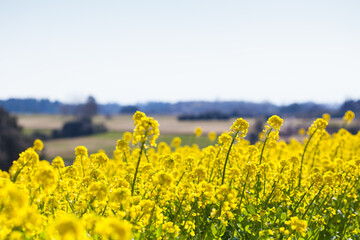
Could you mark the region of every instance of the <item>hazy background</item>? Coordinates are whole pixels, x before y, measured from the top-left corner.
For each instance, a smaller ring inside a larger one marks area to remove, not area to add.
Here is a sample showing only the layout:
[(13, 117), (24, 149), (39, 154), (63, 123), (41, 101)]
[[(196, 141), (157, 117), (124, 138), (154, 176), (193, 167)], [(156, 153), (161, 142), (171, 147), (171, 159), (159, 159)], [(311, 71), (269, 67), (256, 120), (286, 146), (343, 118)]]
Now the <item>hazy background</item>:
[(70, 102), (83, 102), (90, 93), (99, 103), (116, 102), (123, 104), (152, 101), (209, 100), (242, 100), (259, 102), (266, 100), (279, 104), (310, 101), (325, 103), (338, 103), (350, 98), (359, 99), (360, 75), (360, 1), (168, 1), (27, 1), (1, 0), (0, 5), (0, 99), (33, 97)]

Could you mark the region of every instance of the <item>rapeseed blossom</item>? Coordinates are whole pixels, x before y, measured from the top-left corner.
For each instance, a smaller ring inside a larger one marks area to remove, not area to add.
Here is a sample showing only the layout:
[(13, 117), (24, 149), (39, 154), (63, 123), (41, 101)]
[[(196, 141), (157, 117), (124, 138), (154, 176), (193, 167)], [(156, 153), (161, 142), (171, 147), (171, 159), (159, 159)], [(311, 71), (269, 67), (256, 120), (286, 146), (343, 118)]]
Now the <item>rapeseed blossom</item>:
[(213, 132), (209, 132), (208, 137), (210, 141), (215, 141), (217, 137), (217, 134), (216, 133), (212, 131)]
[(352, 121), (355, 117), (355, 116), (354, 112), (353, 112), (349, 110), (345, 113), (345, 114), (343, 118), (343, 120), (347, 122), (347, 123), (351, 123)]
[[(253, 145), (245, 139), (249, 126), (246, 120), (239, 118), (230, 127), (230, 131), (220, 134), (217, 142), (201, 149), (198, 145), (181, 146), (181, 138), (174, 138), (170, 146), (164, 142), (156, 143), (159, 132), (157, 121), (141, 112), (136, 112), (133, 117), (135, 126), (134, 133), (126, 132), (114, 145), (114, 157), (108, 156), (102, 151), (90, 154), (84, 146), (76, 147), (73, 164), (66, 166), (60, 155), (49, 162), (39, 159), (39, 154), (43, 147), (41, 140), (36, 140), (33, 145), (21, 153), (8, 172), (0, 171), (0, 239), (120, 239), (124, 240), (137, 239), (329, 239), (333, 237), (341, 239), (355, 239), (359, 236), (360, 160), (360, 133), (352, 134), (343, 128), (331, 135), (326, 130), (329, 117), (324, 114), (309, 127), (308, 134), (300, 140), (292, 139), (286, 142), (279, 139), (279, 132), (284, 120), (277, 116), (269, 117), (262, 138)], [(345, 121), (353, 118), (350, 114)]]
[(198, 137), (202, 135), (202, 128), (200, 127), (196, 127), (194, 131), (196, 137)]

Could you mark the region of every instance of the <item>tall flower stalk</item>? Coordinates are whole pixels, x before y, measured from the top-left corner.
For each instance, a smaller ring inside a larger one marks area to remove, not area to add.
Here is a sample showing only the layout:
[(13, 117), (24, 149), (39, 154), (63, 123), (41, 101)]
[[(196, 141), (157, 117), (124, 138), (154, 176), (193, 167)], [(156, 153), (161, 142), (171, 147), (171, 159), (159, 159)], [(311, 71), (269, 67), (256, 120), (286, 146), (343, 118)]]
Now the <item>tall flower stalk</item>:
[(244, 138), (248, 132), (249, 124), (247, 121), (241, 118), (238, 118), (233, 124), (231, 128), (230, 134), (233, 134), (232, 139), (227, 152), (225, 161), (223, 169), (222, 180), (221, 185), (223, 185), (225, 180), (226, 169), (227, 163), (228, 162), (231, 149), (236, 139), (240, 140), (240, 138)]
[(136, 144), (139, 143), (141, 144), (140, 149), (139, 157), (137, 162), (133, 180), (131, 188), (131, 194), (133, 197), (135, 190), (135, 186), (141, 159), (142, 154), (145, 148), (145, 144), (148, 139), (149, 141), (151, 146), (156, 146), (156, 140), (160, 134), (159, 129), (159, 125), (157, 121), (150, 117), (148, 117), (143, 113), (139, 111), (137, 111), (133, 116), (134, 123), (135, 127), (133, 135), (133, 139), (132, 144)]
[(263, 155), (265, 148), (267, 142), (272, 140), (274, 141), (278, 140), (279, 136), (279, 132), (281, 127), (283, 123), (283, 119), (276, 115), (274, 115), (270, 117), (267, 122), (268, 125), (266, 125), (263, 131), (265, 135), (265, 139), (262, 148), (259, 161), (259, 165), (262, 163)]
[(298, 188), (302, 187), (301, 186), (302, 174), (304, 158), (305, 158), (305, 154), (311, 140), (317, 135), (322, 136), (328, 123), (327, 122), (327, 121), (322, 118), (318, 118), (318, 119), (314, 121), (314, 122), (310, 127), (308, 131), (309, 136), (310, 135), (309, 139), (306, 144), (303, 151), (300, 165), (299, 178), (298, 176), (299, 181), (298, 184)]

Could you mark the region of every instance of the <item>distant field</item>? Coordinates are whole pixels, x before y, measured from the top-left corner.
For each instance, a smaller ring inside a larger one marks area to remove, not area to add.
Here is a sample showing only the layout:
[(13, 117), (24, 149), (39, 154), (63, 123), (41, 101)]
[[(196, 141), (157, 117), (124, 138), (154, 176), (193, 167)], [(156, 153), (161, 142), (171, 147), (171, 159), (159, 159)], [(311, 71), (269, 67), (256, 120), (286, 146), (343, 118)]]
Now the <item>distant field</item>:
[[(160, 123), (160, 130), (162, 134), (192, 134), (195, 128), (199, 126), (202, 127), (204, 134), (213, 131), (220, 133), (229, 129), (233, 121), (233, 119), (225, 121), (221, 120), (199, 121), (178, 121), (176, 116), (160, 115), (158, 116), (152, 116)], [(64, 122), (74, 119), (72, 116), (52, 115), (18, 115), (19, 123), (24, 129), (39, 130), (45, 130), (60, 129)], [(134, 127), (132, 117), (131, 115), (118, 115), (109, 118), (102, 116), (96, 116), (93, 121), (96, 123), (103, 123), (111, 131), (132, 131)], [(253, 120), (249, 119), (250, 123)]]
[[(178, 121), (176, 116), (162, 115), (155, 115), (154, 118), (159, 122), (161, 134), (193, 134), (195, 128), (200, 126), (203, 130), (203, 133), (206, 134), (213, 131), (219, 134), (225, 131), (228, 131), (234, 120), (234, 119), (225, 120), (193, 121)], [(60, 129), (65, 122), (75, 118), (71, 116), (53, 115), (18, 115), (19, 124), (24, 128), (25, 133), (37, 130), (43, 132), (47, 132), (53, 129)], [(117, 115), (109, 118), (102, 116), (97, 116), (92, 120), (96, 123), (102, 123), (107, 127), (109, 131), (121, 132), (128, 131), (132, 131), (134, 127), (132, 117), (131, 115)], [(306, 119), (288, 118), (284, 120), (283, 129), (291, 127), (308, 126), (315, 119)], [(250, 123), (250, 131), (254, 127), (255, 119), (251, 118), (244, 118)], [(335, 122), (339, 120), (331, 120)]]
[[(101, 149), (111, 156), (116, 145), (116, 141), (122, 137), (123, 132), (128, 131), (132, 131), (134, 127), (131, 115), (119, 115), (108, 118), (101, 116), (97, 116), (93, 119), (95, 123), (102, 123), (108, 128), (109, 132), (96, 135), (73, 138), (54, 139), (45, 141), (45, 147), (44, 152), (49, 160), (59, 155), (70, 161), (74, 158), (74, 147), (81, 145), (86, 146), (91, 154)], [(176, 136), (180, 136), (183, 140), (183, 144), (191, 144), (195, 143), (202, 147), (210, 143), (206, 136), (210, 131), (214, 131), (219, 134), (225, 131), (228, 131), (234, 120), (232, 119), (225, 121), (220, 120), (200, 121), (178, 121), (175, 116), (168, 116), (161, 115), (157, 116), (152, 116), (160, 123), (160, 137), (157, 142), (163, 141), (170, 144), (172, 139)], [(75, 118), (71, 116), (53, 115), (18, 115), (18, 122), (23, 128), (24, 133), (29, 135), (36, 131), (50, 136), (52, 130), (61, 128), (65, 122)], [(297, 134), (297, 130), (301, 127), (308, 128), (315, 119), (286, 118), (280, 133), (287, 133)], [(193, 130), (197, 127), (203, 128), (203, 135), (199, 138), (195, 138)], [(342, 119), (331, 119), (329, 126), (332, 125), (341, 125)], [(249, 133), (255, 126), (255, 119), (250, 119), (246, 118), (250, 125)], [(358, 126), (360, 122), (354, 121), (351, 126)], [(291, 137), (289, 134), (284, 139)]]
[[(104, 116), (97, 116), (92, 120), (96, 123), (103, 123), (108, 128), (109, 132), (96, 135), (73, 138), (51, 139), (44, 142), (45, 146), (44, 152), (49, 161), (57, 156), (61, 156), (65, 159), (71, 161), (74, 156), (74, 148), (80, 145), (87, 147), (90, 153), (96, 152), (100, 149), (105, 151), (111, 157), (116, 145), (116, 141), (121, 138), (124, 131), (132, 131), (134, 127), (133, 124), (132, 116), (128, 115), (121, 115), (108, 118)], [(157, 142), (163, 141), (170, 144), (174, 137), (179, 136), (182, 138), (183, 144), (191, 144), (195, 143), (202, 147), (210, 143), (206, 135), (212, 130), (220, 134), (221, 133), (228, 130), (234, 120), (224, 121), (217, 120), (211, 121), (185, 121), (181, 122), (174, 116), (153, 116), (159, 122), (161, 134)], [(50, 136), (52, 130), (57, 129), (61, 129), (62, 125), (67, 121), (74, 119), (72, 116), (51, 115), (18, 115), (18, 122), (23, 128), (24, 133), (29, 135), (36, 131)], [(193, 130), (197, 127), (203, 128), (203, 135), (199, 138), (195, 138)]]
[[(68, 138), (48, 140), (44, 142), (45, 146), (44, 151), (45, 155), (49, 158), (46, 160), (51, 160), (57, 156), (62, 156), (66, 160), (70, 162), (74, 159), (74, 151), (75, 147), (82, 145), (88, 149), (89, 154), (97, 152), (99, 150), (104, 150), (110, 158), (112, 156), (116, 146), (117, 140), (121, 139), (123, 132), (114, 132), (110, 132), (88, 136), (73, 138)], [(203, 136), (198, 138), (192, 135), (186, 135), (164, 134), (159, 137), (156, 143), (163, 142), (170, 144), (174, 137), (179, 136), (182, 138), (183, 144), (197, 144), (201, 147), (211, 143), (207, 138), (207, 136)]]
[(75, 118), (73, 116), (55, 115), (50, 115), (30, 114), (32, 115), (27, 114), (25, 115), (17, 115), (18, 120), (18, 124), (24, 128), (24, 129), (39, 130), (46, 130), (59, 129), (62, 127), (63, 123), (70, 120)]

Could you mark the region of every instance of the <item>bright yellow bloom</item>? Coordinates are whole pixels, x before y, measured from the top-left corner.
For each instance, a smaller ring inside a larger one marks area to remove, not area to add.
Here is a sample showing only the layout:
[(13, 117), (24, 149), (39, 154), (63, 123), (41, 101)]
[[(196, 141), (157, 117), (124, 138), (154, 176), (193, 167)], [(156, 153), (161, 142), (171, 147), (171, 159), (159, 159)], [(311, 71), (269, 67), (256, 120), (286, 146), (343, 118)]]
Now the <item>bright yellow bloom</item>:
[(122, 139), (129, 143), (131, 142), (132, 137), (132, 133), (130, 132), (125, 132), (122, 137)]
[(64, 168), (65, 166), (64, 162), (62, 158), (63, 157), (58, 156), (54, 158), (51, 164), (53, 167), (58, 168)]
[(347, 123), (351, 123), (352, 121), (355, 117), (355, 116), (354, 112), (353, 112), (349, 110), (348, 110), (343, 117), (343, 120), (347, 122)]
[[(117, 142), (113, 157), (102, 151), (88, 155), (86, 148), (82, 146), (76, 148), (74, 162), (67, 161), (67, 167), (61, 157), (56, 157), (51, 164), (45, 160), (39, 161), (38, 147), (30, 147), (21, 153), (8, 172), (0, 171), (0, 239), (139, 239), (186, 239), (219, 238), (228, 225), (232, 231), (247, 234), (248, 238), (275, 239), (305, 238), (326, 228), (331, 235), (342, 234), (344, 239), (353, 239), (359, 233), (358, 218), (355, 211), (359, 197), (360, 159), (360, 133), (354, 134), (344, 129), (330, 135), (325, 130), (327, 125), (326, 116), (315, 121), (309, 129), (310, 137), (277, 142), (282, 121), (278, 116), (271, 117), (265, 127), (263, 140), (253, 144), (246, 140), (236, 141), (248, 131), (248, 123), (242, 119), (235, 120), (230, 132), (222, 133), (217, 143), (204, 147), (181, 145), (181, 138), (173, 138), (172, 149), (165, 140), (155, 148), (147, 144), (154, 135), (158, 136), (158, 124), (139, 111), (134, 118), (136, 125), (133, 138), (130, 133)], [(346, 230), (337, 220), (327, 221), (342, 212), (346, 218)], [(141, 144), (129, 146), (130, 139)]]
[(129, 201), (130, 201), (131, 193), (131, 191), (129, 189), (121, 187), (121, 188), (116, 189), (111, 192), (110, 196), (110, 200), (114, 202), (123, 204)]
[(150, 117), (147, 117), (144, 113), (138, 112), (136, 112), (133, 118), (135, 122), (134, 123), (136, 126), (134, 130), (133, 138), (133, 142), (131, 143), (135, 144), (139, 142), (144, 143), (149, 137), (150, 139), (150, 143), (152, 146), (156, 146), (156, 140), (160, 134), (159, 129), (159, 125), (157, 121)]
[(83, 146), (79, 146), (75, 148), (75, 155), (78, 156), (82, 155), (83, 156), (88, 156), (87, 148)]
[(128, 149), (128, 144), (129, 144), (126, 140), (122, 139), (120, 140), (118, 140), (117, 143), (116, 149), (123, 151), (127, 149)]
[(134, 126), (138, 124), (141, 120), (142, 118), (146, 117), (145, 113), (138, 111), (136, 111), (133, 116), (134, 124)]
[(181, 144), (181, 138), (179, 137), (174, 137), (171, 143), (171, 146), (175, 147), (179, 147)]
[(103, 220), (98, 222), (95, 229), (95, 232), (99, 233), (103, 238), (102, 239), (124, 240), (130, 240), (132, 237), (132, 225), (129, 223), (125, 221), (120, 220), (117, 218), (107, 218)]
[(216, 133), (212, 131), (213, 132), (209, 132), (208, 137), (210, 141), (215, 141), (217, 137), (217, 134)]
[(56, 188), (58, 181), (58, 176), (51, 165), (48, 164), (48, 162), (44, 162), (44, 164), (41, 164), (37, 170), (32, 177), (33, 180), (35, 184), (47, 191), (52, 191)]
[(202, 128), (200, 127), (196, 127), (194, 131), (194, 132), (197, 137), (201, 136), (202, 132)]
[(280, 127), (281, 127), (283, 123), (283, 119), (282, 119), (278, 116), (276, 115), (274, 115), (270, 117), (267, 122), (270, 126), (272, 128), (276, 130), (276, 131), (280, 131)]
[(329, 122), (331, 118), (330, 114), (326, 113), (325, 112), (322, 116), (322, 117), (325, 121)]
[(43, 147), (43, 143), (40, 139), (36, 139), (33, 144), (33, 147), (35, 150), (42, 151)]
[(304, 237), (306, 236), (306, 231), (307, 225), (308, 225), (306, 220), (301, 220), (297, 217), (291, 217), (290, 221), (286, 221), (285, 224), (290, 226), (292, 230), (296, 231)]
[(103, 184), (98, 182), (94, 182), (89, 186), (88, 193), (91, 198), (93, 198), (93, 197), (100, 201), (104, 200), (107, 194), (107, 189), (105, 185)]
[(321, 118), (317, 118), (319, 119), (316, 119), (310, 127), (308, 131), (308, 134), (311, 135), (316, 131), (320, 133), (322, 133), (325, 129), (328, 124), (327, 121)]
[(230, 143), (230, 142), (232, 138), (230, 134), (226, 132), (224, 133), (222, 133), (219, 137), (219, 139), (218, 143), (221, 144), (226, 144)]
[(159, 184), (164, 187), (170, 187), (173, 182), (173, 176), (171, 174), (164, 172), (160, 172), (155, 175), (157, 176), (155, 176)]
[(162, 228), (163, 232), (171, 235), (171, 236), (176, 238), (179, 234), (180, 230), (180, 228), (172, 222), (168, 222), (164, 224), (163, 224)]
[(237, 118), (239, 119), (235, 120), (231, 127), (231, 133), (238, 133), (240, 137), (245, 137), (248, 131), (249, 125), (249, 123), (245, 120), (241, 118)]
[(301, 136), (305, 135), (306, 131), (304, 128), (300, 128), (298, 131), (299, 135)]
[(60, 217), (56, 218), (54, 223), (49, 227), (49, 235), (52, 236), (52, 239), (61, 240), (78, 240), (85, 239), (86, 233), (85, 229), (84, 229), (79, 220), (78, 220), (74, 217), (66, 214)]

